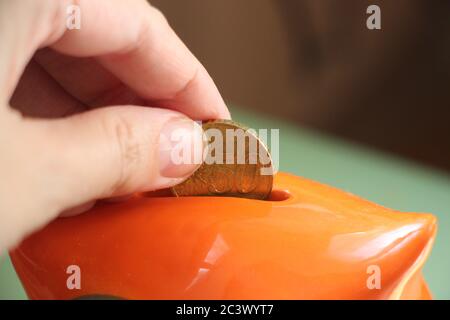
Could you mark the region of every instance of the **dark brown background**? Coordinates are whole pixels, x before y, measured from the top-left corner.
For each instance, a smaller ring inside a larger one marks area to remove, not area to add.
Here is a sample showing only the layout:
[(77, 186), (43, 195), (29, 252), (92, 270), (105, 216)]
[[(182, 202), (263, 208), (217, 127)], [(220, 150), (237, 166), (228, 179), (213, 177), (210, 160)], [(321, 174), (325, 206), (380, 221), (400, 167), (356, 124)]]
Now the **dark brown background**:
[[(404, 0), (369, 1), (359, 0), (336, 1), (330, 0), (188, 0), (155, 0), (151, 3), (164, 12), (172, 26), (212, 75), (227, 102), (262, 112), (275, 114), (324, 131), (450, 170), (450, 1)], [(366, 9), (372, 3), (381, 7), (382, 30), (373, 31), (366, 28)]]

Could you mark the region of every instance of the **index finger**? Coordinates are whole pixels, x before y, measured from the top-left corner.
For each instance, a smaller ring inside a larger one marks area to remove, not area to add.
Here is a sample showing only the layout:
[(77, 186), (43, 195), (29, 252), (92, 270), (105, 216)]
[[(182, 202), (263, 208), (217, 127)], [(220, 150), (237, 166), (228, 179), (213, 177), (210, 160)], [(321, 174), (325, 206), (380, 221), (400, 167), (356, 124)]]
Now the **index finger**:
[(153, 102), (160, 107), (165, 107), (177, 110), (197, 119), (226, 118), (230, 117), (228, 110), (213, 81), (205, 69), (187, 48), (171, 28), (162, 14), (156, 9), (143, 0), (126, 1), (120, 0), (103, 0), (99, 1), (81, 0), (77, 2), (80, 14), (81, 28), (77, 30), (67, 30), (63, 35), (52, 47), (61, 52), (72, 55), (81, 56), (98, 56), (98, 61), (127, 85), (137, 92), (140, 96)]

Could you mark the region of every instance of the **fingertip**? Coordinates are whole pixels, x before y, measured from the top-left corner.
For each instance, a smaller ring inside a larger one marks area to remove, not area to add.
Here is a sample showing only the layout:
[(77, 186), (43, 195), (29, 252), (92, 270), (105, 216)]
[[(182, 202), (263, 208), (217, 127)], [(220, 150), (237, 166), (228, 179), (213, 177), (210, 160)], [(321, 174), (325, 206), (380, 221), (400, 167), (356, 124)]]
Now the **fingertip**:
[(220, 107), (218, 118), (219, 119), (231, 120), (231, 114), (229, 110), (225, 104), (224, 102), (224, 105), (221, 109)]

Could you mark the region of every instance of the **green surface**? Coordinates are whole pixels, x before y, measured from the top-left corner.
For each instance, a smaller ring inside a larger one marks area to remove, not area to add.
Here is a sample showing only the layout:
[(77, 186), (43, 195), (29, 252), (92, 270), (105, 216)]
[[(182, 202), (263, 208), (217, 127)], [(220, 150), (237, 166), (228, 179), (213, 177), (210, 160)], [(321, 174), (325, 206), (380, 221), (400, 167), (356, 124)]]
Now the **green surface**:
[[(280, 128), (280, 170), (289, 172), (316, 180), (351, 192), (388, 207), (404, 211), (427, 212), (435, 213), (439, 220), (438, 237), (431, 255), (425, 267), (425, 276), (435, 297), (439, 299), (450, 299), (450, 178), (448, 174), (420, 166), (410, 162), (393, 157), (295, 126), (279, 119), (260, 116), (253, 113), (249, 113), (234, 109), (232, 113), (235, 120), (254, 128)], [(4, 257), (0, 262), (0, 299), (21, 299), (26, 297), (8, 258)]]

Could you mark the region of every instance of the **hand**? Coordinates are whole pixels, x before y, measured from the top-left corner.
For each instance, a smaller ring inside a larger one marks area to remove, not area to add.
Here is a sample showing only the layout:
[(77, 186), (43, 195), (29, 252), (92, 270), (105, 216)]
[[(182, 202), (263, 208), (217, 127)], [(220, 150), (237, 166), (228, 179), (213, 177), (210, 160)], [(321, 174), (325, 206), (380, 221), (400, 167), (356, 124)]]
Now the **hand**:
[(196, 164), (175, 165), (167, 155), (170, 150), (159, 142), (161, 133), (168, 134), (179, 128), (184, 128), (191, 142), (201, 140), (201, 132), (191, 119), (201, 120), (231, 117), (216, 87), (206, 71), (170, 28), (162, 14), (143, 0), (78, 0), (82, 28), (70, 30), (66, 29), (67, 7), (72, 1), (52, 0), (0, 1), (0, 251), (18, 243), (26, 235), (43, 226), (63, 212), (72, 214), (81, 212), (91, 207), (97, 199), (121, 196), (136, 192), (168, 187), (179, 183), (196, 169)]

